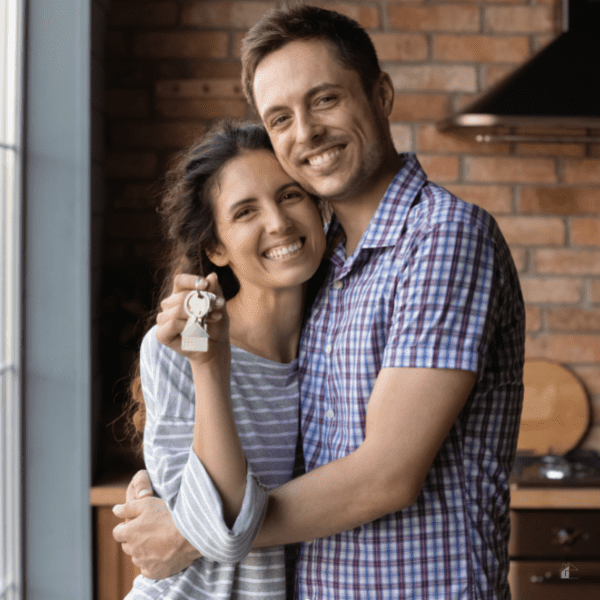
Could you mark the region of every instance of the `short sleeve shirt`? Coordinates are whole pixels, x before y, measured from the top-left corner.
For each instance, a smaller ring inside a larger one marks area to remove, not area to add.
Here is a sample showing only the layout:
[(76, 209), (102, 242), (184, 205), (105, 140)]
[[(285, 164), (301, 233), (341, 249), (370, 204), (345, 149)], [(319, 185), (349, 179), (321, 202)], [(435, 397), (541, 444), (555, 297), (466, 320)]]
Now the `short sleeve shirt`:
[[(303, 332), (300, 350), (301, 431), (307, 472), (351, 453), (364, 441), (367, 404), (379, 371), (386, 367), (457, 368), (478, 373), (475, 387), (435, 459), (417, 501), (408, 508), (342, 534), (320, 539), (303, 546), (298, 566), (296, 594), (300, 600), (351, 599), (508, 599), (507, 560), (509, 494), (508, 479), (514, 458), (523, 395), (524, 305), (516, 272), (508, 247), (494, 219), (479, 207), (464, 202), (428, 180), (414, 154), (402, 154), (404, 164), (387, 191), (354, 253), (347, 258), (342, 242), (333, 252), (325, 282), (318, 294)], [(327, 236), (333, 240), (342, 228), (333, 217)]]

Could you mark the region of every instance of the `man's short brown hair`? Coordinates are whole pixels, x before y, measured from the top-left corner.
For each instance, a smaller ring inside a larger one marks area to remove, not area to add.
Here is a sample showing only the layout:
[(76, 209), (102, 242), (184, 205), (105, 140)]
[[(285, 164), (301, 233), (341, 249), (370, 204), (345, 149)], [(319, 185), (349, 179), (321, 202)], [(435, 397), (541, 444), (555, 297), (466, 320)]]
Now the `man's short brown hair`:
[(359, 76), (365, 93), (370, 96), (374, 85), (380, 76), (381, 70), (374, 46), (368, 34), (356, 21), (339, 13), (297, 2), (287, 2), (266, 15), (254, 26), (249, 30), (242, 43), (242, 80), (244, 92), (250, 105), (256, 109), (253, 88), (255, 72), (260, 62), (267, 56), (294, 41), (317, 39), (330, 44), (336, 57), (344, 68), (354, 70)]

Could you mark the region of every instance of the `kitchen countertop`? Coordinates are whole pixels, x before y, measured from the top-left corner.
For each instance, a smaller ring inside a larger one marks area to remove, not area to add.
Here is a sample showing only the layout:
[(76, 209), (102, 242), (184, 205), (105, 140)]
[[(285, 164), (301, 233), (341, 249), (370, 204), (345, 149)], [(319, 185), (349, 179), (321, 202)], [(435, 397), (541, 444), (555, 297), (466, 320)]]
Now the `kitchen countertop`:
[(534, 488), (520, 487), (515, 485), (511, 485), (511, 509), (581, 509), (600, 509), (600, 488), (586, 487), (540, 487)]
[[(555, 488), (543, 487), (533, 488), (519, 487), (513, 484), (511, 488), (511, 509), (517, 510), (536, 509), (600, 509), (600, 488), (579, 488), (559, 487)], [(133, 474), (129, 473), (102, 477), (91, 489), (90, 500), (92, 506), (111, 506), (125, 502), (125, 494), (127, 486)]]

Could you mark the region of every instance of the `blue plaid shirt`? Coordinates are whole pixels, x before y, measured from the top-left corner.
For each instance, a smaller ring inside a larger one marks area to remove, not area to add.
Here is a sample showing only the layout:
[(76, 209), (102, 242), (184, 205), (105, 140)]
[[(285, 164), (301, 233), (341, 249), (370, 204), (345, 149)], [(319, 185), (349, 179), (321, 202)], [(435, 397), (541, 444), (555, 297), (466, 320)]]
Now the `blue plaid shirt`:
[[(459, 200), (444, 189), (428, 181), (414, 154), (403, 154), (404, 165), (388, 189), (354, 253), (348, 258), (342, 243), (334, 251), (325, 283), (319, 292), (303, 334), (300, 351), (301, 401), (301, 427), (307, 472), (351, 453), (364, 441), (366, 409), (378, 372), (385, 367), (443, 368), (469, 370), (479, 374), (473, 391), (436, 457), (417, 501), (411, 506), (353, 530), (304, 544), (298, 564), (296, 594), (298, 600), (393, 599), (510, 599), (507, 581), (509, 520), (509, 476), (514, 458), (523, 393), (522, 374), (524, 355), (524, 306), (511, 254), (493, 218), (482, 209)], [(332, 240), (341, 229), (334, 217), (327, 234)]]

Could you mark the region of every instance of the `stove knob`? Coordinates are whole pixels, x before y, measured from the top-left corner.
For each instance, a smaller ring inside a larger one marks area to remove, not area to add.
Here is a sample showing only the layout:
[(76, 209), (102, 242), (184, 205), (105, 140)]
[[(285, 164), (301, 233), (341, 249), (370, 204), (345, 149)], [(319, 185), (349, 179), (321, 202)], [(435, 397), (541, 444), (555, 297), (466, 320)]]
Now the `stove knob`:
[(577, 539), (580, 535), (579, 531), (572, 528), (561, 528), (556, 535), (558, 544), (565, 546), (569, 546), (573, 544)]

